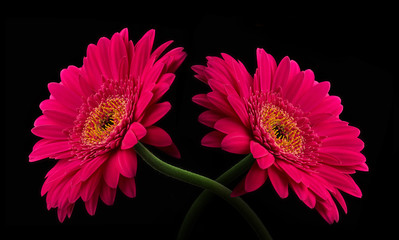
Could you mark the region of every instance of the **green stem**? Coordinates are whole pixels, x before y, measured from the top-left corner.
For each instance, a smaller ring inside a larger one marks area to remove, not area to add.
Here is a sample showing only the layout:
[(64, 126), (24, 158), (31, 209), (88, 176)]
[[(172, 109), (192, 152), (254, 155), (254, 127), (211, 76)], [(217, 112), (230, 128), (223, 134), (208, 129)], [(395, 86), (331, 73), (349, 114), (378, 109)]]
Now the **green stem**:
[(202, 188), (208, 190), (213, 193), (217, 195), (226, 201), (236, 209), (244, 218), (251, 226), (256, 233), (260, 239), (271, 239), (270, 235), (265, 227), (254, 211), (239, 197), (230, 198), (231, 191), (223, 185), (213, 180), (198, 174), (194, 173), (188, 171), (174, 166), (164, 162), (151, 153), (144, 145), (139, 142), (134, 147), (137, 153), (141, 156), (143, 160), (153, 168), (161, 173), (165, 175), (176, 179)]
[[(214, 196), (214, 194), (208, 190), (204, 190), (197, 198), (192, 204), (183, 221), (179, 231), (177, 239), (181, 240), (190, 238), (188, 237), (193, 228), (199, 215), (202, 213), (205, 208), (210, 202)], [(254, 159), (250, 153), (235, 165), (220, 176), (215, 180), (221, 184), (226, 185), (244, 173), (249, 170), (254, 161)]]

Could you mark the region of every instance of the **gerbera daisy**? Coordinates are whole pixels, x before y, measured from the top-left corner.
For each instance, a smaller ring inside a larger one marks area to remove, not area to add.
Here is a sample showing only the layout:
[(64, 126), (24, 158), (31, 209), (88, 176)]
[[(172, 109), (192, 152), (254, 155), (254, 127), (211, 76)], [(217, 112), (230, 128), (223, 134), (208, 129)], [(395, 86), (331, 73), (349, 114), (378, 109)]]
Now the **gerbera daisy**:
[(157, 102), (169, 88), (175, 77), (174, 73), (186, 56), (182, 48), (176, 48), (160, 56), (173, 41), (168, 41), (152, 52), (155, 30), (150, 30), (134, 45), (128, 36), (128, 30), (124, 29), (119, 33), (115, 33), (111, 39), (102, 37), (96, 45), (90, 44), (87, 49), (87, 56), (83, 60), (82, 68), (71, 66), (61, 71), (61, 82), (47, 84), (51, 95), (39, 105), (43, 113), (35, 122), (32, 133), (42, 138), (34, 146), (29, 158), (30, 162), (51, 158), (58, 160), (56, 164), (47, 174), (41, 192), (42, 197), (46, 194), (47, 208), (58, 208), (58, 218), (62, 222), (66, 216), (70, 217), (75, 203), (80, 197), (85, 203), (86, 209), (91, 216), (95, 213), (99, 196), (106, 205), (113, 205), (117, 187), (127, 196), (133, 198), (136, 194), (135, 178), (137, 167), (137, 157), (133, 146), (139, 141), (154, 146), (179, 159), (180, 154), (169, 135), (162, 128), (153, 125), (171, 109), (170, 102)]
[(328, 223), (338, 222), (339, 216), (333, 196), (347, 213), (347, 207), (340, 190), (356, 197), (362, 197), (361, 191), (350, 175), (357, 171), (368, 171), (364, 156), (360, 152), (365, 145), (358, 137), (361, 131), (338, 118), (343, 108), (339, 96), (329, 96), (330, 82), (316, 82), (312, 70), (301, 71), (297, 63), (285, 56), (278, 65), (273, 57), (262, 49), (257, 49), (257, 68), (253, 78), (248, 72), (242, 63), (225, 54), (220, 57), (207, 57), (207, 66), (193, 66), (197, 78), (211, 87), (212, 91), (206, 94), (199, 94), (193, 97), (194, 102), (208, 109), (199, 116), (199, 121), (215, 130), (204, 136), (201, 144), (210, 147), (219, 147), (228, 152), (239, 154), (252, 154), (256, 160), (245, 177), (233, 190), (232, 196), (237, 196), (254, 191), (263, 185), (268, 178), (279, 196), (283, 198), (287, 198), (289, 186), (308, 207), (315, 208)]

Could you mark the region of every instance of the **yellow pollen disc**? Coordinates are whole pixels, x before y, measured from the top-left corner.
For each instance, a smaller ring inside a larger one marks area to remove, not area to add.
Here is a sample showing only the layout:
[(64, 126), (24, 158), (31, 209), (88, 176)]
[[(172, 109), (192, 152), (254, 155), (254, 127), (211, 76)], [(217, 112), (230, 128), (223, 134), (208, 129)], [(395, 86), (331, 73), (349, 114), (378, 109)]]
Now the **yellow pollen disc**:
[(101, 143), (105, 142), (110, 134), (119, 123), (121, 119), (125, 116), (126, 110), (126, 100), (122, 98), (118, 97), (109, 98), (105, 101), (101, 102), (101, 104), (92, 110), (88, 116), (85, 122), (81, 137), (82, 143), (89, 145)]
[(302, 152), (304, 140), (301, 131), (298, 127), (296, 122), (294, 118), (289, 115), (288, 113), (276, 106), (271, 104), (265, 104), (262, 108), (260, 115), (260, 120), (262, 128), (266, 130), (271, 136), (275, 141), (276, 143), (284, 152), (289, 153), (296, 155)]

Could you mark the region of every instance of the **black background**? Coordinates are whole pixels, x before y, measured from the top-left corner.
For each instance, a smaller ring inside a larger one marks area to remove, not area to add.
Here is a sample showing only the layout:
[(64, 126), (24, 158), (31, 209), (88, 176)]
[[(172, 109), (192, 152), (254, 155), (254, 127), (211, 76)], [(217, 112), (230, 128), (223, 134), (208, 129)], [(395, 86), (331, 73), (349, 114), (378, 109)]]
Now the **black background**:
[[(397, 186), (391, 179), (397, 159), (392, 156), (398, 142), (394, 142), (393, 111), (394, 90), (393, 79), (398, 77), (393, 55), (394, 31), (393, 17), (383, 12), (372, 10), (355, 14), (351, 11), (326, 14), (327, 6), (319, 11), (307, 13), (296, 11), (270, 15), (271, 10), (258, 14), (211, 12), (193, 14), (187, 10), (185, 14), (179, 12), (156, 15), (152, 13), (136, 13), (122, 17), (118, 14), (89, 18), (72, 18), (68, 15), (37, 18), (8, 17), (4, 20), (5, 30), (5, 76), (3, 92), (5, 110), (3, 114), (5, 138), (4, 174), (5, 192), (5, 221), (10, 228), (33, 226), (40, 231), (53, 227), (67, 233), (66, 229), (87, 229), (91, 232), (102, 230), (128, 233), (132, 238), (144, 233), (146, 239), (158, 237), (173, 239), (188, 208), (202, 190), (166, 177), (153, 170), (142, 161), (138, 162), (137, 185), (137, 197), (131, 200), (118, 191), (114, 205), (110, 207), (99, 201), (95, 217), (87, 213), (81, 200), (76, 203), (71, 219), (66, 219), (62, 225), (58, 222), (55, 209), (47, 212), (45, 198), (40, 197), (40, 191), (45, 175), (56, 162), (48, 159), (33, 163), (28, 163), (28, 156), (38, 138), (30, 133), (34, 120), (41, 114), (38, 104), (49, 96), (47, 83), (60, 81), (59, 72), (69, 65), (81, 66), (88, 44), (96, 43), (101, 36), (109, 37), (128, 26), (130, 38), (135, 44), (148, 29), (156, 28), (155, 47), (168, 40), (174, 40), (172, 47), (184, 47), (189, 56), (176, 73), (177, 77), (170, 90), (162, 99), (172, 102), (172, 109), (158, 124), (169, 132), (182, 154), (182, 160), (176, 160), (154, 150), (156, 154), (168, 162), (214, 179), (243, 157), (221, 151), (200, 146), (200, 140), (210, 129), (198, 123), (197, 118), (204, 109), (194, 104), (191, 99), (195, 94), (208, 92), (209, 88), (193, 77), (192, 65), (206, 63), (206, 55), (217, 56), (224, 52), (243, 62), (252, 75), (256, 67), (256, 47), (262, 47), (279, 61), (286, 55), (299, 63), (301, 69), (313, 69), (317, 81), (331, 81), (330, 94), (341, 97), (344, 108), (341, 119), (362, 130), (360, 137), (365, 143), (364, 153), (371, 171), (356, 173), (353, 177), (362, 190), (364, 196), (360, 199), (344, 194), (348, 207), (348, 215), (340, 209), (340, 222), (329, 226), (316, 211), (305, 206), (291, 190), (288, 199), (280, 199), (268, 180), (262, 188), (243, 197), (259, 216), (275, 239), (323, 239), (336, 236), (342, 239), (386, 233), (395, 217)], [(257, 238), (247, 224), (226, 202), (216, 198), (199, 219), (193, 233), (195, 239), (208, 238), (212, 236), (235, 239), (241, 236), (248, 240)]]

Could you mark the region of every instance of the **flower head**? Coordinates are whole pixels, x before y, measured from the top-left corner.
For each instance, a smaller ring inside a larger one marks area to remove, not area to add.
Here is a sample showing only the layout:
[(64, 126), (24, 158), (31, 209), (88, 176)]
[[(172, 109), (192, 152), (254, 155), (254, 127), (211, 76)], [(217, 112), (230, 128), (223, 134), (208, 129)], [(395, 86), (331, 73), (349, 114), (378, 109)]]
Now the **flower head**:
[(180, 154), (169, 135), (162, 129), (153, 125), (171, 109), (170, 102), (157, 103), (171, 85), (175, 77), (174, 73), (186, 56), (182, 48), (176, 48), (162, 55), (164, 51), (173, 41), (168, 41), (152, 52), (155, 30), (150, 30), (134, 45), (128, 37), (128, 30), (124, 29), (119, 33), (115, 33), (111, 39), (102, 37), (96, 45), (90, 43), (81, 68), (71, 66), (61, 71), (61, 83), (49, 83), (50, 98), (39, 104), (43, 114), (35, 121), (32, 133), (43, 138), (36, 143), (29, 157), (31, 163), (48, 157), (58, 160), (56, 164), (48, 173), (41, 192), (42, 196), (47, 195), (47, 208), (58, 208), (58, 218), (62, 222), (66, 216), (70, 217), (75, 203), (80, 198), (84, 201), (88, 213), (94, 215), (99, 196), (106, 205), (113, 205), (117, 187), (128, 197), (136, 197), (135, 177), (137, 168), (137, 157), (133, 146), (139, 141), (154, 146), (179, 159)]
[(316, 82), (312, 70), (301, 71), (297, 63), (286, 56), (277, 66), (275, 59), (262, 49), (257, 49), (257, 68), (253, 78), (248, 72), (242, 63), (225, 54), (220, 57), (208, 57), (207, 66), (193, 66), (197, 78), (211, 87), (211, 92), (194, 96), (193, 101), (208, 109), (199, 116), (199, 122), (216, 129), (202, 138), (202, 145), (210, 147), (219, 147), (228, 152), (239, 154), (252, 154), (256, 161), (245, 177), (233, 190), (232, 196), (237, 196), (257, 190), (269, 178), (275, 190), (281, 198), (287, 198), (289, 186), (308, 207), (315, 208), (327, 222), (332, 223), (340, 218), (333, 196), (347, 213), (347, 207), (340, 190), (356, 197), (361, 197), (361, 191), (350, 175), (357, 171), (368, 171), (364, 156), (360, 152), (365, 145), (358, 137), (361, 131), (338, 118), (343, 108), (339, 97), (329, 95), (330, 82)]

